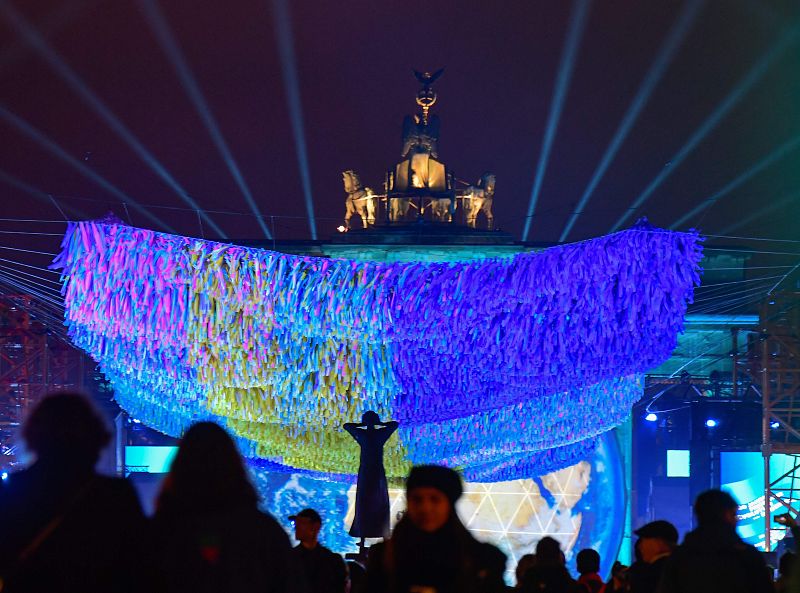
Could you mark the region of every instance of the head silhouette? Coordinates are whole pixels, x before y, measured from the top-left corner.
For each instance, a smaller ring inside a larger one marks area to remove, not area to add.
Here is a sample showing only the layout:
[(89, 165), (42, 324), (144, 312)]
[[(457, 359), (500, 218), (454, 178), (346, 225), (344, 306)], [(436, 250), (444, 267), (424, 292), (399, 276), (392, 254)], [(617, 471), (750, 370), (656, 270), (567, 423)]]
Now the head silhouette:
[(600, 570), (600, 555), (596, 550), (589, 548), (579, 551), (576, 558), (576, 566), (578, 571), (581, 575), (598, 573)]
[(41, 460), (56, 458), (70, 464), (95, 464), (102, 449), (109, 443), (111, 435), (102, 417), (87, 397), (79, 393), (63, 392), (48, 395), (36, 406), (26, 421), (22, 431), (23, 438), (29, 448)]
[(548, 536), (544, 536), (536, 545), (536, 561), (537, 565), (555, 565), (564, 564), (563, 555), (558, 541)]
[(257, 505), (257, 495), (247, 476), (244, 465), (234, 442), (225, 430), (211, 422), (201, 422), (191, 426), (182, 439), (159, 498), (159, 511), (214, 511), (235, 507)]
[(363, 425), (375, 425), (380, 422), (379, 415), (375, 412), (370, 410), (363, 413), (361, 421)]
[(696, 516), (698, 524), (702, 526), (718, 524), (724, 524), (736, 527), (737, 519), (738, 502), (728, 493), (717, 489), (711, 489), (700, 494), (695, 501), (694, 506), (694, 512)]

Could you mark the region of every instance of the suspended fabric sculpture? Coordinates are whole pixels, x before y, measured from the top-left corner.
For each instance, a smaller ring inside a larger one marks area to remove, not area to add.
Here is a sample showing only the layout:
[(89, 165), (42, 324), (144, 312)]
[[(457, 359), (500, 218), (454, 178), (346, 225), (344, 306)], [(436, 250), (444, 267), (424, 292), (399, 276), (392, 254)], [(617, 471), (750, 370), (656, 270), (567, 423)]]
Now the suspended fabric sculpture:
[(411, 463), (440, 463), (461, 469), (468, 481), (497, 481), (537, 475), (570, 465), (590, 454), (599, 435), (623, 422), (642, 393), (641, 374), (665, 360), (674, 348), (693, 289), (699, 282), (700, 240), (697, 234), (638, 228), (583, 242), (510, 257), (455, 263), (382, 263), (305, 257), (154, 232), (113, 223), (83, 222), (70, 225), (54, 265), (62, 274), (67, 324), (73, 342), (93, 357), (114, 386), (117, 400), (130, 414), (167, 435), (178, 436), (195, 420), (218, 420), (237, 436), (242, 452), (262, 466), (348, 480), (357, 472), (358, 454), (341, 425), (370, 409), (401, 424), (386, 447), (387, 476), (405, 476)]

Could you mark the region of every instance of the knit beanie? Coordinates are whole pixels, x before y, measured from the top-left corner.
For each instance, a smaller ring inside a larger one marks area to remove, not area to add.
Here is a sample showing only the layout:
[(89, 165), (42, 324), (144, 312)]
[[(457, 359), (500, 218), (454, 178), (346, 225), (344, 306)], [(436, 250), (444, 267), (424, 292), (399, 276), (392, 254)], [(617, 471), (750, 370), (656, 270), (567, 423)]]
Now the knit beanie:
[(452, 505), (459, 499), (463, 492), (463, 488), (460, 476), (453, 470), (443, 466), (431, 465), (422, 465), (413, 467), (408, 477), (406, 484), (406, 491), (408, 495), (414, 488), (425, 487), (430, 487), (439, 490), (445, 494)]

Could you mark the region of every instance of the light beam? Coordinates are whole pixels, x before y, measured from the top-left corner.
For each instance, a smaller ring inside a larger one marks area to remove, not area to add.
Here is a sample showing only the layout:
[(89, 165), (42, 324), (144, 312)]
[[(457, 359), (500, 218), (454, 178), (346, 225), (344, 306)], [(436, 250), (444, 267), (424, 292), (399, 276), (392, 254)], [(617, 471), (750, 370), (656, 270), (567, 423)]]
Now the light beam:
[(781, 209), (797, 201), (800, 201), (800, 190), (796, 189), (785, 194), (772, 203), (754, 212), (747, 217), (743, 218), (719, 231), (719, 235), (726, 235), (738, 229), (751, 223), (759, 218)]
[(8, 21), (75, 93), (80, 96), (107, 125), (187, 204), (198, 212), (205, 222), (224, 239), (229, 238), (219, 226), (205, 214), (194, 200), (157, 159), (142, 144), (111, 110), (58, 55), (43, 38), (11, 5), (7, 0), (0, 0), (0, 9)]
[(708, 198), (703, 201), (690, 211), (675, 221), (669, 228), (675, 229), (681, 226), (696, 215), (710, 207), (723, 197), (733, 191), (758, 174), (800, 146), (800, 136), (796, 136), (776, 149), (736, 177), (721, 188)]
[(142, 207), (135, 199), (125, 193), (70, 154), (40, 131), (4, 107), (0, 104), (0, 118), (28, 138), (56, 157), (70, 165), (80, 173), (91, 180), (124, 203), (128, 204), (134, 209), (159, 227), (174, 234), (178, 232), (162, 220)]
[(584, 211), (587, 204), (648, 101), (653, 91), (669, 65), (704, 4), (704, 0), (687, 0), (679, 16), (666, 37), (630, 105), (592, 176), (567, 224), (560, 237), (559, 242), (565, 241), (578, 218)]
[(268, 239), (273, 239), (270, 232), (247, 184), (230, 150), (181, 49), (178, 44), (156, 0), (139, 0), (139, 4), (146, 18), (162, 49), (167, 56), (212, 140), (246, 202), (252, 211), (262, 231)]
[(652, 195), (659, 186), (672, 174), (685, 159), (719, 124), (738, 103), (761, 79), (766, 73), (774, 62), (792, 45), (798, 40), (798, 27), (794, 26), (780, 37), (778, 41), (764, 54), (692, 135), (689, 139), (671, 159), (668, 163), (637, 198), (612, 227), (610, 232), (617, 232), (625, 223)]
[[(0, 169), (0, 181), (18, 190), (28, 194), (43, 202), (53, 205), (53, 200), (50, 194), (19, 179), (4, 170)], [(64, 208), (73, 213), (79, 218), (84, 219), (90, 218), (88, 214), (77, 208), (64, 203)]]
[(571, 12), (567, 36), (563, 48), (544, 136), (542, 142), (539, 159), (522, 236), (523, 241), (527, 240), (541, 189), (551, 149), (557, 130), (561, 114), (569, 86), (583, 32), (590, 8), (590, 0), (574, 0)]
[[(50, 14), (45, 17), (38, 25), (40, 32), (46, 37), (52, 34), (75, 21), (85, 9), (97, 3), (93, 0), (91, 1), (75, 1), (63, 4), (57, 8)], [(0, 56), (0, 71), (5, 69), (18, 62), (30, 51), (27, 43), (18, 41), (7, 45)]]
[(314, 213), (310, 174), (304, 130), (299, 84), (292, 32), (288, 5), (286, 0), (272, 0), (272, 5), (274, 25), (281, 61), (283, 79), (295, 142), (296, 154), (300, 171), (302, 185), (310, 230), (312, 239), (317, 240), (317, 231)]

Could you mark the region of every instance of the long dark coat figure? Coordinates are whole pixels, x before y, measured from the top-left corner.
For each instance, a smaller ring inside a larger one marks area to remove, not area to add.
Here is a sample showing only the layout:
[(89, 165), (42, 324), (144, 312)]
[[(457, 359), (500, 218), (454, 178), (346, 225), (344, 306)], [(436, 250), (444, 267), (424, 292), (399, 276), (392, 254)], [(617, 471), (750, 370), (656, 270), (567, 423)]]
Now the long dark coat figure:
[(379, 416), (374, 411), (368, 411), (363, 414), (361, 423), (347, 423), (342, 426), (356, 441), (361, 448), (354, 519), (349, 532), (352, 537), (365, 538), (387, 537), (389, 531), (389, 503), (387, 482), (383, 462), (383, 446), (397, 428), (399, 423), (393, 421), (381, 422)]

